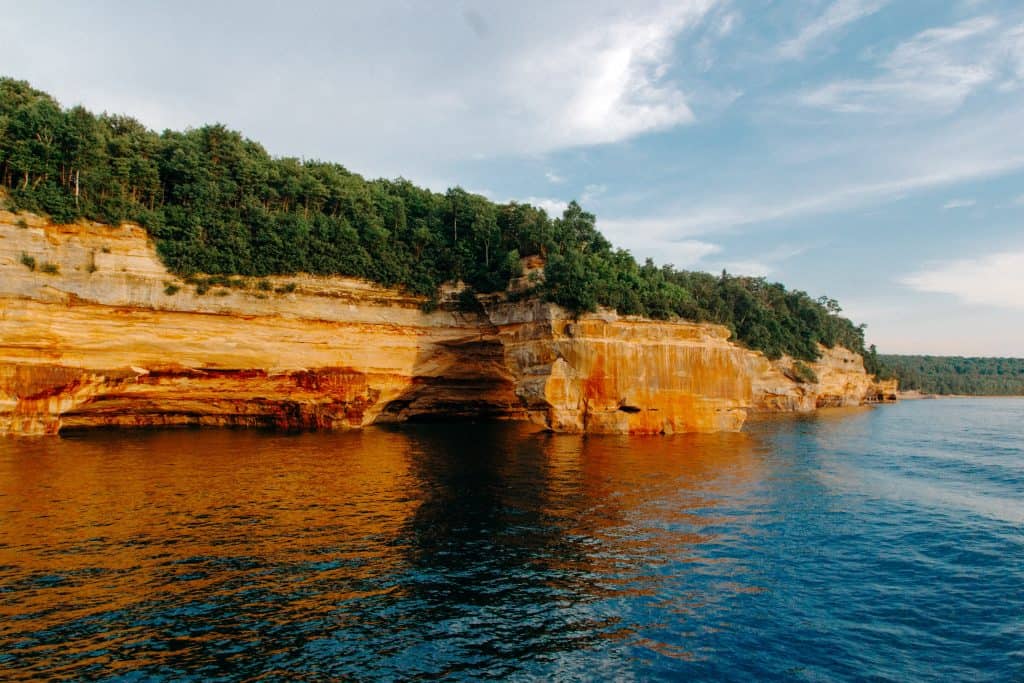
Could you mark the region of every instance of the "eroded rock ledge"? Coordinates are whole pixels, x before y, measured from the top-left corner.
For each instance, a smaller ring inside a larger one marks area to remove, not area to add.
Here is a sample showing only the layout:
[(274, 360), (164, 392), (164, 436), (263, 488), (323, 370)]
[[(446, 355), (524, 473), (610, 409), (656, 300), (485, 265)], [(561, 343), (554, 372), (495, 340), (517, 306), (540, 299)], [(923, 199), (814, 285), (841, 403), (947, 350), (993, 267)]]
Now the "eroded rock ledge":
[(788, 359), (774, 361), (728, 341), (728, 331), (716, 325), (639, 320), (603, 313), (574, 319), (556, 306), (533, 301), (486, 300), (480, 311), (465, 313), (450, 304), (425, 313), (418, 298), (358, 280), (307, 276), (281, 277), (212, 288), (203, 294), (166, 271), (141, 227), (94, 224), (52, 225), (37, 217), (0, 212), (0, 434), (49, 434), (65, 429), (104, 426), (207, 425), (270, 426), (289, 429), (358, 427), (375, 423), (460, 417), (526, 420), (555, 431), (637, 433), (739, 430), (750, 412), (809, 411), (821, 406), (854, 405), (894, 398), (895, 385), (873, 383), (858, 355), (836, 347), (811, 366), (819, 380), (811, 385), (796, 382)]

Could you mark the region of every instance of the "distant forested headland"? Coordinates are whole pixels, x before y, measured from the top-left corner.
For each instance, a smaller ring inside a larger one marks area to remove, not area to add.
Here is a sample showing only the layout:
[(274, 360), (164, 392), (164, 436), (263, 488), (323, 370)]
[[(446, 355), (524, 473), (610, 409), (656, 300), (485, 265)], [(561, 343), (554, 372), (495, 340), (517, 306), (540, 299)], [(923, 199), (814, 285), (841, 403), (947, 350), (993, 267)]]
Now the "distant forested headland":
[(545, 276), (533, 293), (579, 313), (603, 306), (656, 319), (678, 318), (726, 324), (739, 341), (774, 358), (787, 354), (806, 361), (818, 357), (817, 344), (843, 346), (865, 354), (870, 372), (878, 371), (877, 356), (864, 350), (864, 328), (841, 316), (838, 303), (759, 278), (689, 271), (637, 262), (628, 251), (614, 248), (596, 228), (596, 217), (572, 201), (561, 217), (549, 217), (542, 209), (518, 202), (498, 203), (456, 187), (444, 193), (429, 191), (401, 178), (368, 180), (333, 162), (272, 157), (257, 143), (219, 124), (181, 131), (154, 132), (129, 116), (92, 113), (79, 106), (63, 109), (54, 98), (22, 81), (0, 78), (0, 182), (11, 208), (44, 213), (61, 223), (86, 218), (115, 224), (129, 219), (146, 227), (168, 269), (184, 276), (195, 274), (260, 276), (301, 272), (362, 277), (433, 298), (442, 282), (462, 280), (477, 292), (500, 291), (520, 272), (520, 257), (539, 255), (545, 257)]
[(916, 390), (926, 394), (1003, 395), (1024, 395), (1024, 358), (991, 358), (902, 355), (881, 355), (878, 360), (898, 378), (901, 390)]

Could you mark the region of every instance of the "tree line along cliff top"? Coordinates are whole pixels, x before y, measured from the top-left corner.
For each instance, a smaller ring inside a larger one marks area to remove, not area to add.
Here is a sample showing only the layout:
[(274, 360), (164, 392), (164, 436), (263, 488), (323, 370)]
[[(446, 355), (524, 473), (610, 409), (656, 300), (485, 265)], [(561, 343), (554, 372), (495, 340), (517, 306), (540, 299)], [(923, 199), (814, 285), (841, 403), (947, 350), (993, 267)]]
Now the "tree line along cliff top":
[(532, 293), (579, 313), (605, 306), (626, 315), (713, 322), (728, 326), (737, 340), (774, 358), (785, 354), (808, 361), (818, 357), (818, 343), (828, 347), (839, 344), (864, 355), (870, 373), (878, 372), (877, 355), (865, 349), (863, 329), (842, 316), (835, 300), (813, 297), (758, 278), (689, 271), (637, 262), (628, 251), (614, 248), (596, 228), (596, 218), (573, 201), (559, 218), (524, 202), (497, 203), (457, 187), (439, 194), (402, 179), (366, 179), (336, 163), (273, 157), (259, 144), (219, 124), (181, 131), (154, 132), (129, 116), (92, 113), (79, 106), (63, 109), (55, 99), (22, 81), (0, 77), (0, 183), (12, 208), (47, 214), (59, 223), (84, 218), (115, 224), (133, 220), (147, 229), (168, 269), (181, 275), (204, 274), (260, 276), (301, 272), (360, 277), (434, 298), (441, 283), (462, 280), (479, 293), (505, 290), (511, 277), (520, 276), (520, 258), (537, 254), (545, 258), (544, 275)]

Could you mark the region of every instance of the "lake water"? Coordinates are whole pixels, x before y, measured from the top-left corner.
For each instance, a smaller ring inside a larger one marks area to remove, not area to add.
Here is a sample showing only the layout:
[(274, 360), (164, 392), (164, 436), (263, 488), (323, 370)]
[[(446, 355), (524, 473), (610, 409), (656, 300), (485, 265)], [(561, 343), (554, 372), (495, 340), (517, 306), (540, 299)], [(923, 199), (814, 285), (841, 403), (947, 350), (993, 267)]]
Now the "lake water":
[(969, 399), (912, 402), (759, 423), (738, 434), (635, 438), (536, 434), (514, 424), (413, 426), (348, 433), (285, 435), (257, 431), (201, 430), (90, 433), (61, 438), (0, 440), (0, 679), (109, 678), (128, 680), (483, 678), (552, 679), (1024, 680), (1024, 400), (1020, 399)]

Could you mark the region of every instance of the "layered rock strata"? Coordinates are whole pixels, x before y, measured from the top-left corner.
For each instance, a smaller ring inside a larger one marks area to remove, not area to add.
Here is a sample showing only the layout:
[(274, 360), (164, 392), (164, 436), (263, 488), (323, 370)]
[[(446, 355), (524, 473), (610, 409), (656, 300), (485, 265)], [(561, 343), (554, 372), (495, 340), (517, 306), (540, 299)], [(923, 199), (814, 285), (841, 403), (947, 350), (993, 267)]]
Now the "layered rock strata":
[(865, 374), (860, 357), (843, 349), (828, 350), (812, 367), (819, 382), (801, 385), (787, 359), (775, 362), (731, 342), (722, 326), (627, 319), (605, 313), (574, 318), (555, 306), (534, 301), (508, 302), (493, 296), (472, 312), (460, 311), (452, 301), (428, 312), (419, 298), (354, 279), (304, 276), (246, 279), (196, 286), (167, 273), (142, 227), (92, 224), (52, 225), (35, 216), (0, 212), (0, 434), (41, 434), (94, 426), (221, 425), (335, 429), (409, 420), (465, 418), (524, 419), (556, 431), (639, 433), (738, 430), (750, 411), (808, 411), (820, 406), (862, 404), (895, 394), (895, 387), (878, 386)]

